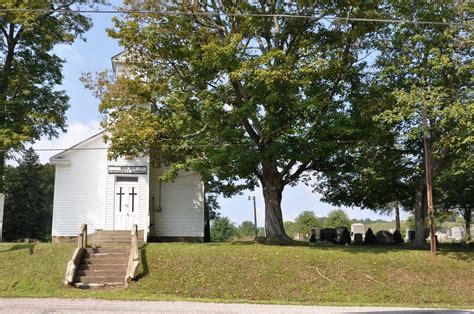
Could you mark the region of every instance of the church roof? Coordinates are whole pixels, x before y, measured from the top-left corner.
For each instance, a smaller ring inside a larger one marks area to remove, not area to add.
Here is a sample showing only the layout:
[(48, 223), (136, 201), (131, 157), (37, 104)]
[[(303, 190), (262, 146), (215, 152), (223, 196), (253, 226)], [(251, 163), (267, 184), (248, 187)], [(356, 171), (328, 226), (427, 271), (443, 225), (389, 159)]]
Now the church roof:
[(76, 150), (80, 150), (80, 148), (95, 140), (98, 136), (102, 137), (105, 130), (102, 131), (76, 144), (66, 149), (51, 157), (49, 158), (50, 162), (52, 162), (55, 160), (61, 159), (64, 155), (68, 153), (73, 152)]

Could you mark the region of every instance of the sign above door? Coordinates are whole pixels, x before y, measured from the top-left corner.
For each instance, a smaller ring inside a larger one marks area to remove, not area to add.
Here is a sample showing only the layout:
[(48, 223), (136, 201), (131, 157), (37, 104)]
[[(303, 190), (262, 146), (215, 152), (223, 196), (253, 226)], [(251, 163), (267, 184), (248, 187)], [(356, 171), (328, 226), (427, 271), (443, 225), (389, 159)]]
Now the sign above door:
[(108, 166), (108, 173), (111, 174), (147, 174), (147, 166)]

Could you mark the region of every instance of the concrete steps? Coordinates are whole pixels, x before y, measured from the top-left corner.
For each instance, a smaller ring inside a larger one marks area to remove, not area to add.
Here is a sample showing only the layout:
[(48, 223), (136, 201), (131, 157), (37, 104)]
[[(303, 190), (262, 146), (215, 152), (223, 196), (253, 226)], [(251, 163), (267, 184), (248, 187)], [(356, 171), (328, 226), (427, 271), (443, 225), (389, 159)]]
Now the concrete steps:
[[(101, 246), (105, 245), (126, 244), (130, 244), (131, 238), (131, 234), (130, 230), (99, 230), (92, 234), (90, 238), (93, 245)], [(139, 244), (144, 244), (144, 230), (138, 230), (138, 240)]]
[(130, 247), (123, 246), (119, 247), (108, 247), (87, 249), (85, 253), (75, 277), (74, 283), (76, 287), (86, 289), (104, 287), (111, 287), (124, 286), (127, 267), (130, 254)]

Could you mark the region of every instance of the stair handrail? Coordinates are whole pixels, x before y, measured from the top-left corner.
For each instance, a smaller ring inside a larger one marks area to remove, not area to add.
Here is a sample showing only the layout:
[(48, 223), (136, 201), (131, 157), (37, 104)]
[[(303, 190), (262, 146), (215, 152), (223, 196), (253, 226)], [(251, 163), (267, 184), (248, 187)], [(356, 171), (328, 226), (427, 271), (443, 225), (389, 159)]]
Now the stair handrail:
[(81, 224), (79, 230), (77, 241), (77, 246), (73, 254), (72, 258), (68, 262), (67, 267), (64, 284), (67, 286), (73, 284), (75, 276), (84, 255), (87, 245), (87, 224)]
[(133, 279), (137, 277), (138, 273), (139, 261), (138, 238), (138, 226), (135, 224), (133, 224), (131, 232), (131, 244), (130, 255), (128, 264), (127, 268), (127, 272), (125, 278), (125, 286), (129, 286), (128, 285)]
[(87, 248), (87, 224), (81, 224), (79, 230), (79, 234), (77, 240), (78, 240), (77, 247), (77, 248), (81, 248), (83, 249)]

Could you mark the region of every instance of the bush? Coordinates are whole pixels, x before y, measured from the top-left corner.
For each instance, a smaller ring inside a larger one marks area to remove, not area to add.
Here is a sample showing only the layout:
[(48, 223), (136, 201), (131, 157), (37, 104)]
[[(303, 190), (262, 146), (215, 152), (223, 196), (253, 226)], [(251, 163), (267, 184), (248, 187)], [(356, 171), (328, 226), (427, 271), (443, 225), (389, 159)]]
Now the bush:
[(400, 244), (405, 242), (404, 241), (399, 230), (395, 230), (393, 234), (393, 240), (396, 244)]
[(211, 226), (211, 240), (214, 242), (222, 242), (231, 240), (231, 239), (237, 235), (237, 229), (233, 223), (226, 217), (219, 217), (214, 220), (214, 221)]
[(344, 226), (348, 228), (350, 227), (351, 222), (349, 218), (345, 212), (341, 209), (336, 209), (332, 211), (331, 211), (328, 215), (324, 222), (324, 227), (327, 228), (334, 228), (342, 226)]
[(371, 228), (368, 228), (367, 233), (366, 231), (364, 243), (367, 244), (377, 244), (377, 239), (373, 232)]

